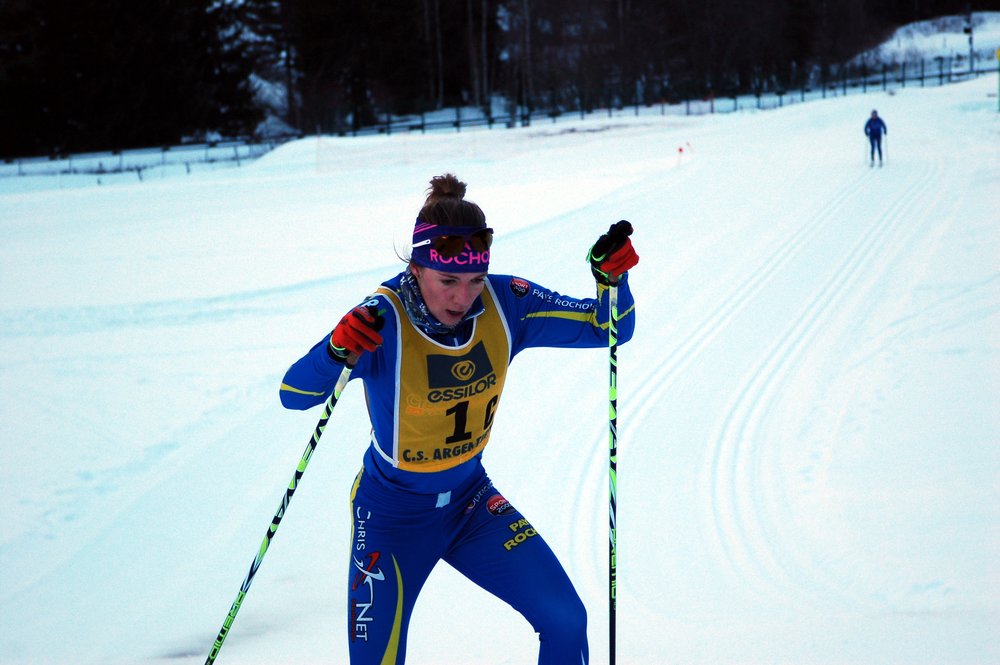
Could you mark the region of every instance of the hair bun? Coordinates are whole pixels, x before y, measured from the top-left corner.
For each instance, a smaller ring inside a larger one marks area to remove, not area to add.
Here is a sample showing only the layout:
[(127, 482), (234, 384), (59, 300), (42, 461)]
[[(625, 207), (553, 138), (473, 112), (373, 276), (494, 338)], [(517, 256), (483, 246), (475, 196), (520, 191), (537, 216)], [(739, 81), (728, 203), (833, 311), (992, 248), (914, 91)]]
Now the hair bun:
[(437, 202), (443, 199), (452, 198), (459, 200), (463, 200), (466, 192), (466, 184), (458, 179), (455, 175), (449, 173), (442, 175), (433, 177), (430, 182), (430, 186), (425, 205), (429, 205)]
[(486, 218), (480, 207), (473, 202), (465, 200), (466, 184), (450, 173), (432, 177), (425, 203), (417, 217), (418, 222), (447, 227), (458, 227), (481, 228), (486, 227)]

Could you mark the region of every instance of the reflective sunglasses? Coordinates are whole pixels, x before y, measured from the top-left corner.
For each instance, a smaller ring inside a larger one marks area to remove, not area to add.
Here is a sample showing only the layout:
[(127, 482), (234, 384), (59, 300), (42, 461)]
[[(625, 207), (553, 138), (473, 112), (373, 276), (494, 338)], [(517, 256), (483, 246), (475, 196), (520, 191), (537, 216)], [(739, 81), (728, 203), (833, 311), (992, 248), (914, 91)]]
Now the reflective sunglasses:
[(454, 233), (423, 240), (412, 245), (414, 249), (423, 246), (429, 245), (443, 257), (452, 258), (459, 256), (464, 250), (466, 243), (475, 252), (487, 252), (491, 246), (493, 238), (493, 229), (488, 227), (473, 230), (463, 233)]

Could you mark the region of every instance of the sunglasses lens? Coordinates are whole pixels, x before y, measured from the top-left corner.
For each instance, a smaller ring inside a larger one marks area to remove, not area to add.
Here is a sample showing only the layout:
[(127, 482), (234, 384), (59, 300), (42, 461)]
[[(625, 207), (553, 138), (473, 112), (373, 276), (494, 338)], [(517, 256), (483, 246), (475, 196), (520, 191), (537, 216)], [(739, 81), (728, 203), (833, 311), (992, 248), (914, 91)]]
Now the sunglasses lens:
[(452, 236), (439, 236), (433, 240), (432, 245), (436, 251), (444, 257), (448, 258), (452, 258), (460, 255), (464, 248), (466, 239), (462, 236), (450, 235)]
[(471, 235), (468, 240), (470, 246), (474, 251), (483, 252), (489, 250), (493, 238), (493, 234), (491, 230), (485, 229)]
[(492, 243), (493, 235), (492, 229), (483, 229), (468, 236), (454, 235), (440, 236), (432, 239), (432, 246), (442, 257), (453, 258), (459, 256), (467, 244), (474, 252), (483, 252), (488, 251)]

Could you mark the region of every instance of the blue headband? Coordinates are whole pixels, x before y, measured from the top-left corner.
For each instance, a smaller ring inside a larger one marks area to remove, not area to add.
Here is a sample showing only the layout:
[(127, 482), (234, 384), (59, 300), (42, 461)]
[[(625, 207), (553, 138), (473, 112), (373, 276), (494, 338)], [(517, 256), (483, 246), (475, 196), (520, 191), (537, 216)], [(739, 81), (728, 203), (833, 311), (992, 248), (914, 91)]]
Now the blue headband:
[[(418, 219), (415, 225), (412, 240), (411, 259), (415, 264), (441, 272), (454, 273), (483, 273), (488, 271), (490, 255), (489, 249), (481, 250), (473, 249), (469, 241), (472, 236), (486, 231), (492, 236), (492, 229), (484, 227), (453, 227), (428, 224)], [(455, 256), (446, 256), (435, 248), (435, 240), (450, 236), (465, 239), (460, 253)]]

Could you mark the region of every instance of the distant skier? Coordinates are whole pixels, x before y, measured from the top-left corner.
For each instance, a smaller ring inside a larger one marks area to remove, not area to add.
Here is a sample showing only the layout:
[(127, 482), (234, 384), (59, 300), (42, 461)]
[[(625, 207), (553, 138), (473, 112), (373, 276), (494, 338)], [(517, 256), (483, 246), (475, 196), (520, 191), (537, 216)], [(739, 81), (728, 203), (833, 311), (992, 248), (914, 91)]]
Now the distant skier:
[(882, 137), (883, 133), (887, 135), (887, 128), (885, 123), (878, 115), (877, 110), (873, 110), (869, 119), (864, 126), (864, 130), (865, 134), (869, 139), (871, 151), (870, 154), (870, 165), (874, 166), (875, 153), (878, 152), (879, 164), (881, 167), (883, 161), (882, 144)]

